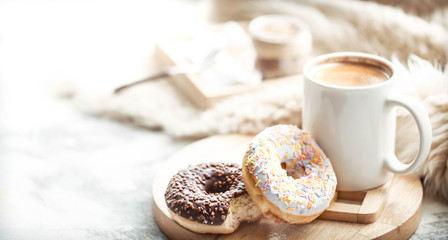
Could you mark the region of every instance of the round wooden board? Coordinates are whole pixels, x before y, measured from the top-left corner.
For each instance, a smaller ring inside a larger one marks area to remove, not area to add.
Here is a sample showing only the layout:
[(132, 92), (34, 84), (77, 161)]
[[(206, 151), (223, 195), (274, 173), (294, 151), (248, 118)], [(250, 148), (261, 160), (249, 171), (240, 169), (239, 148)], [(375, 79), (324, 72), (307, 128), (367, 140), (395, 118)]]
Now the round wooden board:
[(275, 223), (268, 219), (263, 218), (253, 223), (242, 223), (234, 233), (222, 235), (210, 234), (200, 234), (192, 232), (178, 225), (170, 216), (166, 207), (164, 197), (165, 190), (171, 176), (181, 169), (193, 164), (205, 162), (236, 162), (241, 164), (242, 158), (252, 137), (241, 135), (222, 135), (208, 138), (198, 141), (187, 146), (171, 157), (166, 163), (166, 168), (161, 169), (153, 181), (153, 205), (154, 217), (161, 230), (172, 239), (294, 239), (407, 239), (414, 233), (420, 221), (423, 192), (422, 186), (418, 177), (397, 175), (392, 179), (390, 190), (385, 208), (376, 222), (369, 224), (364, 224), (324, 220), (318, 219), (309, 224), (297, 225), (282, 223)]

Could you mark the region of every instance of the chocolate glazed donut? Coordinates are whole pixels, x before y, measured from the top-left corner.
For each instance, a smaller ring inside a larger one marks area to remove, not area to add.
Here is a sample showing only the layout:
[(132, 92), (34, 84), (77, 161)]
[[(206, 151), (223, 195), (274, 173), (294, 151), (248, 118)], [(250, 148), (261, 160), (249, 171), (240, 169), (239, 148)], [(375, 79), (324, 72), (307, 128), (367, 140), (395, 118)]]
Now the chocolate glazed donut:
[(168, 185), (165, 195), (166, 203), (174, 220), (184, 227), (196, 232), (205, 233), (231, 233), (236, 229), (241, 221), (254, 221), (261, 217), (261, 213), (253, 203), (247, 194), (242, 178), (241, 167), (235, 163), (202, 163), (180, 171), (172, 177)]

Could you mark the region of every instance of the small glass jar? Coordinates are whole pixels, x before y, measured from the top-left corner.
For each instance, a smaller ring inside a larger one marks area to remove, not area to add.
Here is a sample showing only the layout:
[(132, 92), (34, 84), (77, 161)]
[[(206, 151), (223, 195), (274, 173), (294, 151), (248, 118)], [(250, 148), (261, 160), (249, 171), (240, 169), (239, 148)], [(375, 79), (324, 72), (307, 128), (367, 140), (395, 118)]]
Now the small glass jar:
[(249, 34), (251, 35), (253, 44), (257, 54), (255, 62), (255, 67), (262, 73), (263, 79), (270, 79), (282, 77), (301, 73), (304, 63), (311, 53), (312, 49), (312, 39), (311, 34), (306, 24), (294, 17), (285, 15), (265, 15), (253, 19), (249, 24)]

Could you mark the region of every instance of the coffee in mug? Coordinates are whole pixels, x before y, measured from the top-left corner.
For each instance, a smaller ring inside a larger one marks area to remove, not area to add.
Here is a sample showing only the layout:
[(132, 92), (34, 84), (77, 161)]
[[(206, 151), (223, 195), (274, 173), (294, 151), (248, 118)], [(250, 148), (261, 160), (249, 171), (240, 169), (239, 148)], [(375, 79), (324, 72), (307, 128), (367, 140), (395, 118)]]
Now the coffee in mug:
[(372, 65), (356, 63), (328, 63), (330, 64), (325, 64), (316, 69), (314, 73), (310, 73), (315, 80), (325, 83), (333, 85), (344, 86), (366, 86), (380, 83), (385, 81), (389, 78), (388, 74), (379, 68)]
[[(397, 78), (392, 63), (384, 58), (369, 54), (349, 52), (339, 52), (320, 56), (311, 60), (305, 65), (304, 70), (303, 129), (313, 135), (320, 146), (331, 161), (338, 180), (337, 189), (343, 191), (359, 191), (371, 189), (380, 186), (388, 181), (394, 173), (405, 174), (411, 172), (421, 165), (428, 156), (431, 144), (432, 132), (428, 115), (420, 103), (410, 97), (401, 95), (393, 91), (392, 87)], [(402, 107), (408, 110), (414, 118), (418, 126), (420, 137), (420, 147), (416, 157), (412, 162), (407, 164), (403, 163), (396, 158), (395, 153), (396, 107)]]

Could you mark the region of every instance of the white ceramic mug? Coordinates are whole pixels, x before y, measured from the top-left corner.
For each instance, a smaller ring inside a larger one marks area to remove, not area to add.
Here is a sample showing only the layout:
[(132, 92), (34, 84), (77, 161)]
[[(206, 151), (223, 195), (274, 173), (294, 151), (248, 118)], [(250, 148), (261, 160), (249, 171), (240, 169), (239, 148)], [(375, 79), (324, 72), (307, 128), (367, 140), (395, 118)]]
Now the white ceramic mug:
[[(432, 132), (429, 117), (420, 103), (412, 98), (392, 92), (392, 86), (396, 79), (392, 63), (384, 58), (369, 54), (350, 52), (340, 52), (323, 55), (310, 60), (304, 68), (303, 129), (313, 135), (322, 149), (331, 160), (338, 179), (338, 190), (345, 191), (358, 191), (371, 189), (380, 186), (388, 181), (394, 173), (405, 174), (410, 173), (421, 165), (428, 156), (431, 144)], [(384, 82), (366, 86), (343, 86), (328, 84), (314, 79), (313, 75), (319, 67), (329, 63), (358, 63), (371, 65), (387, 73), (388, 77)], [(395, 147), (396, 111), (397, 106), (403, 107), (411, 113), (417, 124), (420, 136), (420, 145), (419, 150), (414, 160), (408, 164), (404, 164), (397, 159), (394, 152)]]

